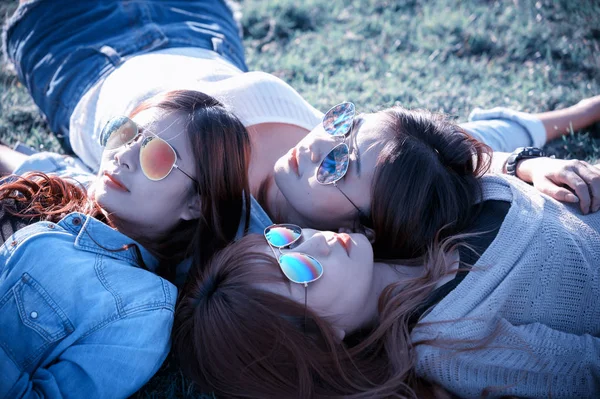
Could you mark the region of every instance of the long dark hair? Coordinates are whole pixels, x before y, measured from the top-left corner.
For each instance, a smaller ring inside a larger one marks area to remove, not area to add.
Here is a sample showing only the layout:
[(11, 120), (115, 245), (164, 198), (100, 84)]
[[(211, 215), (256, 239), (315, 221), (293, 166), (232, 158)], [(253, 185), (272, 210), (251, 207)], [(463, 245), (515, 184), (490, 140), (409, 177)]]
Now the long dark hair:
[(132, 117), (143, 110), (154, 108), (176, 113), (184, 119), (185, 128), (189, 138), (196, 163), (195, 177), (198, 183), (194, 188), (201, 197), (201, 216), (198, 220), (183, 221), (169, 233), (166, 240), (159, 244), (159, 252), (168, 254), (169, 263), (175, 263), (186, 257), (192, 256), (193, 264), (200, 265), (204, 263), (219, 249), (224, 247), (235, 238), (244, 209), (245, 211), (245, 229), (248, 229), (250, 213), (250, 192), (247, 174), (251, 149), (248, 133), (240, 120), (213, 97), (200, 92), (189, 90), (176, 90), (157, 95), (139, 105), (132, 113)]
[(407, 259), (421, 257), (425, 254), (436, 238), (441, 239), (464, 231), (473, 221), (479, 209), (475, 205), (481, 193), (480, 177), (489, 169), (492, 151), (490, 147), (476, 140), (442, 114), (435, 114), (425, 110), (408, 110), (401, 107), (393, 107), (380, 112), (383, 128), (389, 136), (379, 156), (371, 189), (372, 197), (370, 215), (375, 237), (374, 250), (377, 257), (389, 259)]
[[(175, 266), (186, 257), (191, 257), (194, 264), (201, 265), (218, 250), (224, 247), (235, 237), (244, 209), (246, 214), (245, 227), (249, 222), (250, 194), (247, 171), (250, 155), (250, 143), (248, 134), (242, 123), (219, 102), (212, 97), (200, 92), (188, 90), (176, 90), (157, 95), (142, 103), (133, 111), (132, 116), (146, 109), (155, 108), (175, 113), (184, 119), (186, 131), (196, 163), (195, 177), (199, 184), (192, 186), (192, 195), (201, 195), (201, 215), (199, 219), (181, 222), (168, 233), (162, 242), (146, 242), (142, 239), (140, 243), (157, 256), (161, 262), (157, 273), (170, 279), (174, 278)], [(19, 204), (16, 215), (30, 221), (44, 220), (57, 221), (71, 211), (83, 212), (106, 222), (98, 206), (88, 198), (84, 188), (60, 177), (36, 174), (19, 178), (0, 187), (0, 199), (11, 198)]]

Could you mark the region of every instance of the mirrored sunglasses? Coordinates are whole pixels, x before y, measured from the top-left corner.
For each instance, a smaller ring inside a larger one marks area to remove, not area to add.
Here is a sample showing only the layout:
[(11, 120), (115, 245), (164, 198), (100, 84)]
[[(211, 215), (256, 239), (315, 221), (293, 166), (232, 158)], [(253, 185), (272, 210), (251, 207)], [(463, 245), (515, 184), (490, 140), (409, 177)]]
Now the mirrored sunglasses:
[[(306, 286), (310, 283), (320, 278), (323, 274), (323, 268), (320, 262), (313, 257), (305, 253), (289, 251), (290, 252), (280, 252), (278, 259), (279, 265), (284, 275), (292, 282)], [(290, 246), (299, 240), (302, 235), (302, 230), (299, 226), (291, 224), (276, 224), (266, 228), (264, 231), (265, 238), (271, 249), (276, 248), (279, 250)]]
[[(333, 184), (345, 176), (348, 170), (349, 164), (349, 157), (350, 151), (348, 145), (344, 143), (340, 143), (333, 148), (324, 158), (317, 169), (316, 176), (317, 181), (321, 184)], [(355, 115), (355, 107), (353, 103), (348, 102), (344, 102), (333, 107), (325, 114), (322, 121), (325, 132), (333, 136), (340, 137), (344, 137), (348, 135), (352, 127)]]
[[(176, 164), (177, 156), (176, 152), (170, 144), (156, 135), (150, 134), (142, 137), (139, 159), (141, 170), (147, 178), (153, 181), (158, 181), (167, 177), (173, 169), (178, 169), (189, 178), (197, 184), (199, 183)], [(133, 142), (141, 136), (138, 125), (132, 120), (125, 116), (118, 116), (110, 119), (103, 129), (100, 136), (100, 144), (107, 150), (113, 150)]]

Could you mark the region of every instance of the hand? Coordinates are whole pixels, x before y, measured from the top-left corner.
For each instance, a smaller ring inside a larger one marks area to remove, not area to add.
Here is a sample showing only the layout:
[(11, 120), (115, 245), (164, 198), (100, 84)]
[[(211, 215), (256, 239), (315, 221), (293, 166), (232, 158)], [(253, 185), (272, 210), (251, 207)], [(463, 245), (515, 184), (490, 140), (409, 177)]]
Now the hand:
[(541, 192), (559, 201), (570, 203), (578, 203), (583, 214), (599, 211), (600, 207), (600, 168), (580, 160), (564, 160), (543, 157), (523, 160), (517, 165), (517, 176), (521, 179), (532, 184)]

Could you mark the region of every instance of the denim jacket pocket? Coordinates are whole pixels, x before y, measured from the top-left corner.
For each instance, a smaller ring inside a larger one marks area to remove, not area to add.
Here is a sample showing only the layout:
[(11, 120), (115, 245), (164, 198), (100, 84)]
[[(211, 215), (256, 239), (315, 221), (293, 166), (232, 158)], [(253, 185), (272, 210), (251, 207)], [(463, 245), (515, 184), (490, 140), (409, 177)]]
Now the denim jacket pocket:
[(0, 300), (0, 345), (11, 358), (16, 365), (26, 372), (31, 372), (37, 366), (41, 356), (70, 334), (74, 330), (71, 323), (64, 313), (39, 283), (28, 274), (24, 273), (19, 280)]

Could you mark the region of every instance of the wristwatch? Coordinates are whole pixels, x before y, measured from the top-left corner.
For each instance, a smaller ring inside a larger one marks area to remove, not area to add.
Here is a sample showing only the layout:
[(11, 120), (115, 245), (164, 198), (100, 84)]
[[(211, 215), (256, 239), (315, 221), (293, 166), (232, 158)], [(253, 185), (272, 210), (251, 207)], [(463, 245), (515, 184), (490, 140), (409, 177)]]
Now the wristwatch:
[(525, 159), (543, 157), (547, 156), (546, 152), (539, 148), (535, 147), (519, 147), (509, 156), (506, 162), (506, 174), (513, 176), (516, 176), (516, 170), (518, 162)]

